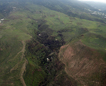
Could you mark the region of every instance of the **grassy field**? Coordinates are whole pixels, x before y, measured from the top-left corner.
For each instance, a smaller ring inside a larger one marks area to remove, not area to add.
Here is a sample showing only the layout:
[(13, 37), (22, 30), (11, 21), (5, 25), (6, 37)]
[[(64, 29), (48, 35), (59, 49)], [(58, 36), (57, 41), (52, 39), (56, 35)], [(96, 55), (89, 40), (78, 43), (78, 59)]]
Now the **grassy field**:
[(106, 50), (106, 43), (105, 45), (106, 41), (106, 38), (103, 37), (99, 35), (93, 34), (86, 34), (82, 40), (82, 42), (90, 47), (97, 49)]

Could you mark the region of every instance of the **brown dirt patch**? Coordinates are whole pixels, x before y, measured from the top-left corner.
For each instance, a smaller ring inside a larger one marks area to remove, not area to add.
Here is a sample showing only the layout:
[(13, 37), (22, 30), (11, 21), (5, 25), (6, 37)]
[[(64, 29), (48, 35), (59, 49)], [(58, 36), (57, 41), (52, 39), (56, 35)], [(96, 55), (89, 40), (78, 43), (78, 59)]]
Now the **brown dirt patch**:
[[(85, 82), (80, 78), (85, 77), (85, 81), (86, 81), (88, 77), (92, 75), (94, 73), (98, 71), (101, 71), (100, 69), (102, 68), (100, 67), (105, 67), (106, 64), (105, 63), (102, 59), (100, 54), (95, 50), (94, 49), (90, 49), (90, 48), (84, 45), (80, 42), (78, 42), (74, 44), (70, 46), (71, 45), (66, 45), (61, 47), (60, 50), (59, 54), (59, 58), (65, 65), (65, 70), (67, 74), (73, 78), (78, 81), (82, 84), (86, 86), (87, 86), (89, 85), (85, 84), (87, 82)], [(96, 86), (98, 86), (97, 84)]]

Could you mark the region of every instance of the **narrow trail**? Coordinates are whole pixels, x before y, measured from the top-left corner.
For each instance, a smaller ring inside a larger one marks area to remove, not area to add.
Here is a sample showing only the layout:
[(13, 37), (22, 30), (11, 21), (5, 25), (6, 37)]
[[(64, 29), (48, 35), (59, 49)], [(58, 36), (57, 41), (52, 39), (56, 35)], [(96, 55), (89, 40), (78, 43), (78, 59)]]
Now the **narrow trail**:
[(17, 69), (19, 64), (23, 59), (25, 50), (25, 43), (26, 42), (22, 41), (23, 46), (21, 51), (19, 51), (13, 59), (12, 59), (8, 61), (13, 61), (16, 57), (17, 59), (17, 56), (21, 53), (22, 53), (21, 58), (21, 60), (9, 71), (12, 72), (12, 71)]
[[(24, 80), (23, 75), (26, 70), (26, 66), (28, 62), (27, 62), (26, 58), (24, 62), (24, 63), (21, 69), (20, 76), (21, 84), (22, 82), (23, 86), (26, 86), (26, 84)], [(22, 51), (21, 62), (23, 60), (24, 56), (25, 49), (25, 45), (26, 45), (24, 41), (22, 41), (23, 47), (21, 51)]]
[(21, 53), (22, 53), (20, 61), (13, 67), (10, 71), (10, 73), (14, 70), (16, 70), (19, 66), (20, 62), (22, 62), (24, 60), (24, 62), (20, 71), (20, 80), (23, 86), (26, 86), (26, 84), (23, 78), (23, 75), (26, 70), (26, 66), (28, 63), (27, 59), (25, 58), (24, 58), (25, 46), (26, 45), (25, 41), (22, 41), (23, 46), (21, 51), (18, 52), (14, 58), (9, 61), (11, 61), (15, 59), (16, 57), (17, 59), (17, 56)]
[(17, 58), (17, 56), (21, 53), (22, 53), (21, 60), (23, 59), (24, 53), (22, 52), (25, 52), (25, 43), (26, 42), (22, 41), (23, 46), (21, 51), (18, 52), (13, 59), (8, 60), (11, 61), (12, 61)]
[(26, 70), (26, 67), (27, 63), (28, 63), (26, 59), (25, 59), (24, 63), (21, 69), (20, 77), (21, 83), (24, 85), (22, 86), (26, 86), (26, 84), (24, 80), (23, 75)]

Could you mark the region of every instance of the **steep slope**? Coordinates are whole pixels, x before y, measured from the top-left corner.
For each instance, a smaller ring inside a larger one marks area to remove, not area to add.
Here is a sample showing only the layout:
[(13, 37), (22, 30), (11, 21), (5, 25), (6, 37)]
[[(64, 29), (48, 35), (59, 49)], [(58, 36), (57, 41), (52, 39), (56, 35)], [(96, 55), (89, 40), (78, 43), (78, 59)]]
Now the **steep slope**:
[(68, 75), (72, 77), (79, 82), (84, 86), (92, 86), (90, 85), (97, 86), (102, 86), (102, 85), (104, 86), (103, 83), (102, 79), (104, 75), (106, 72), (103, 70), (106, 68), (106, 64), (103, 60), (103, 57), (100, 52), (96, 50), (88, 47), (79, 41), (80, 42), (73, 43), (75, 44), (70, 44), (62, 46), (60, 49), (59, 55), (59, 59), (65, 64), (65, 70)]

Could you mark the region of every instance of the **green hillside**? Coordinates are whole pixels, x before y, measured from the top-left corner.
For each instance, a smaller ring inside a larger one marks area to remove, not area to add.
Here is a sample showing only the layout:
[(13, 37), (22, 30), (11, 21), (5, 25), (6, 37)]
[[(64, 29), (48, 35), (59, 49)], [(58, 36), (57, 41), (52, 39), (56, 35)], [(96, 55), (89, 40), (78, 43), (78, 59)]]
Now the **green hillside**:
[[(4, 19), (0, 24), (0, 86), (83, 86), (83, 84), (79, 82), (74, 78), (69, 76), (68, 75), (65, 71), (65, 65), (58, 59), (58, 55), (60, 47), (66, 44), (75, 43), (78, 41), (82, 42), (84, 45), (92, 49), (96, 49), (97, 51), (101, 53), (101, 57), (99, 58), (104, 57), (102, 58), (105, 62), (106, 56), (106, 29), (105, 20), (99, 17), (94, 16), (89, 14), (88, 11), (83, 9), (85, 6), (85, 8), (89, 8), (93, 10), (96, 10), (91, 7), (82, 3), (78, 3), (77, 1), (73, 2), (57, 0), (58, 1), (52, 0), (38, 0), (24, 1), (15, 1), (7, 0), (7, 5), (3, 0), (0, 6), (0, 19), (4, 18)], [(90, 84), (91, 82), (87, 83)], [(5, 14), (4, 12), (5, 9)], [(102, 85), (97, 85), (100, 86)]]

